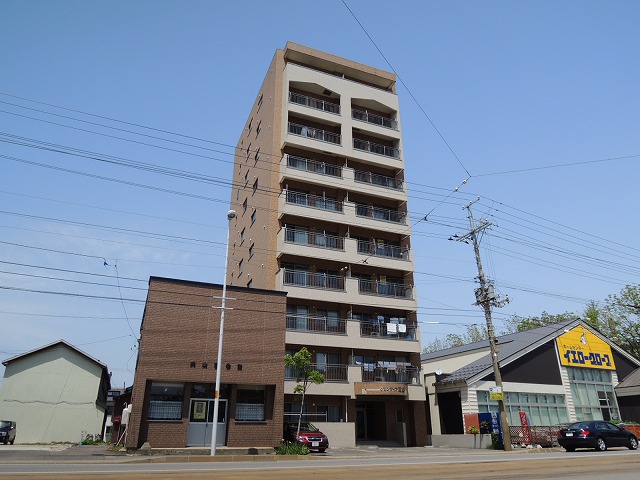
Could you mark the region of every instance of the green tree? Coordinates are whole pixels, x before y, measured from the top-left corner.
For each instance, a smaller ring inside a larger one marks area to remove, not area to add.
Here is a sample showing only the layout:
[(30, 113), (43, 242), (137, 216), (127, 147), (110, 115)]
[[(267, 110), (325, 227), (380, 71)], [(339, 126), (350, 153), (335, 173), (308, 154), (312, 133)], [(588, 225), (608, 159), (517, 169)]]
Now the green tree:
[(422, 353), (429, 353), (445, 349), (459, 346), (488, 339), (487, 329), (476, 324), (466, 325), (466, 332), (463, 334), (448, 334), (444, 340), (440, 339), (436, 339), (432, 342), (428, 343), (423, 349)]
[(571, 312), (567, 312), (560, 314), (550, 314), (544, 310), (540, 316), (534, 316), (524, 317), (516, 315), (511, 316), (507, 324), (506, 333), (513, 333), (520, 332), (543, 326), (550, 325), (558, 323), (578, 319), (579, 315)]
[(294, 389), (294, 393), (300, 396), (300, 410), (297, 428), (297, 436), (299, 436), (305, 396), (308, 389), (312, 384), (320, 384), (324, 383), (324, 375), (312, 367), (311, 362), (312, 355), (305, 346), (293, 355), (288, 354), (284, 356), (285, 366), (292, 368), (295, 375), (297, 384)]
[(595, 301), (589, 303), (585, 312), (585, 321), (635, 357), (640, 359), (640, 285), (627, 285), (617, 294), (609, 295), (600, 307)]

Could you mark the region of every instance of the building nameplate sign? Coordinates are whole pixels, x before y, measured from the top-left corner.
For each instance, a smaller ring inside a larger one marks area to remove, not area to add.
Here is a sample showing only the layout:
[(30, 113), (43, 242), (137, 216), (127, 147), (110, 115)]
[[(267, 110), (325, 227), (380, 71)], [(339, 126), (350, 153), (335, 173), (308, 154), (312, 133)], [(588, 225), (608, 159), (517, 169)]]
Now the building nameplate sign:
[(354, 386), (356, 395), (381, 396), (408, 396), (408, 387), (404, 384), (379, 382), (372, 382), (366, 383), (356, 382)]

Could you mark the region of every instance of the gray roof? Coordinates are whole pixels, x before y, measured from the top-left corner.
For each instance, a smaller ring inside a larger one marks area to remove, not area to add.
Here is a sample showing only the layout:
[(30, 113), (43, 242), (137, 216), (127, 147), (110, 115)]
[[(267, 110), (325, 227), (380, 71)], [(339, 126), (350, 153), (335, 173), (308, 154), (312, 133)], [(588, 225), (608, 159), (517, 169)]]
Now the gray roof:
[(633, 371), (627, 376), (616, 386), (616, 390), (621, 389), (640, 386), (640, 368), (638, 368)]
[(56, 341), (46, 345), (30, 351), (19, 354), (13, 357), (6, 359), (1, 363), (6, 366), (10, 363), (19, 359), (44, 350), (55, 347), (59, 345), (63, 345), (69, 349), (74, 351), (85, 357), (91, 361), (97, 364), (108, 374), (107, 366), (102, 362), (86, 353), (62, 339)]
[[(567, 329), (580, 325), (592, 331), (591, 327), (579, 319), (544, 326), (529, 330), (496, 337), (496, 344), (499, 362), (503, 366), (517, 359), (561, 334)], [(476, 351), (488, 351), (485, 356), (455, 371), (443, 378), (437, 383), (444, 384), (462, 382), (470, 383), (493, 372), (493, 367), (488, 340), (482, 341), (429, 353), (421, 356), (421, 362), (430, 361)]]

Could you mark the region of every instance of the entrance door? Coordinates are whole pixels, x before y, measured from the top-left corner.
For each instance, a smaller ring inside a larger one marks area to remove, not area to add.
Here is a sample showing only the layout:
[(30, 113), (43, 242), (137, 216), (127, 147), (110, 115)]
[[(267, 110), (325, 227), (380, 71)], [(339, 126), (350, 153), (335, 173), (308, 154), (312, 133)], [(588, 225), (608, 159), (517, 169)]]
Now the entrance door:
[[(211, 446), (212, 429), (214, 425), (213, 418), (215, 399), (204, 399), (192, 398), (190, 405), (190, 415), (187, 436), (187, 446)], [(227, 400), (219, 399), (219, 405), (216, 440), (216, 446), (224, 446), (226, 443), (226, 430)]]
[(385, 416), (384, 409), (384, 403), (380, 402), (356, 402), (356, 420), (357, 440), (365, 441), (372, 440), (382, 440), (385, 438), (384, 429)]

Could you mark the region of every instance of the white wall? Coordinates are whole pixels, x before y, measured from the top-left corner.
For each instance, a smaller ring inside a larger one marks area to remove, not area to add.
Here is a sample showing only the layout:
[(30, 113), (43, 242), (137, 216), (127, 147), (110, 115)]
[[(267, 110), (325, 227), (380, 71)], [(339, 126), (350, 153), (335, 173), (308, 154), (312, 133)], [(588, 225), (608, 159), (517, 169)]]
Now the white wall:
[(16, 443), (80, 442), (82, 431), (101, 435), (104, 417), (104, 408), (96, 406), (102, 372), (102, 368), (94, 362), (62, 345), (14, 360), (6, 367), (0, 397), (0, 418), (17, 422)]

